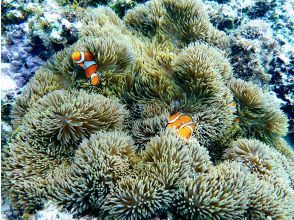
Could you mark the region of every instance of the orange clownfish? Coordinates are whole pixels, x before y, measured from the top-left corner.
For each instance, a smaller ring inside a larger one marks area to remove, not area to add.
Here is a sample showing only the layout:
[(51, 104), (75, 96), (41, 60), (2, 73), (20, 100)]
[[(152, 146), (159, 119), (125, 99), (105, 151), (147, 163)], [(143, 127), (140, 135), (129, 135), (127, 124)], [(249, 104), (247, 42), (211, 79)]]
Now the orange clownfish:
[(97, 85), (101, 82), (97, 73), (98, 66), (94, 60), (93, 56), (88, 52), (84, 52), (76, 51), (72, 53), (71, 57), (73, 61), (73, 62), (80, 66), (85, 70), (86, 76), (88, 79), (89, 77), (92, 85)]
[(227, 107), (231, 109), (232, 111), (233, 113), (234, 111), (234, 122), (240, 123), (238, 122), (240, 122), (240, 118), (237, 113), (238, 113), (238, 107), (236, 103), (236, 102), (233, 101), (231, 102), (228, 104), (227, 103)]
[(178, 135), (187, 139), (189, 139), (191, 135), (196, 127), (196, 123), (193, 122), (191, 116), (182, 114), (183, 113), (178, 112), (177, 113), (169, 117), (168, 120), (167, 128), (171, 128), (174, 127), (177, 129)]

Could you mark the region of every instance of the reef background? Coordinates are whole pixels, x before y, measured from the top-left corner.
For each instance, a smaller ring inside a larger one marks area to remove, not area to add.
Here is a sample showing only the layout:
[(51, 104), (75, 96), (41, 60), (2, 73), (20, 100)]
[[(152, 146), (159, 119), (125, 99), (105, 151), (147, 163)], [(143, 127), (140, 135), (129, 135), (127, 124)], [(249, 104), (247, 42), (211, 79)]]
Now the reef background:
[[(219, 29), (225, 31), (231, 38), (231, 52), (229, 56), (236, 75), (241, 78), (252, 81), (275, 93), (281, 105), (283, 111), (289, 116), (289, 131), (286, 138), (290, 145), (294, 146), (294, 115), (293, 94), (294, 86), (293, 71), (294, 59), (293, 18), (294, 10), (293, 2), (280, 0), (247, 0), (242, 2), (235, 0), (224, 1), (218, 0), (204, 0), (212, 23)], [(2, 120), (1, 129), (3, 133), (1, 143), (5, 143), (11, 131), (10, 115), (11, 105), (16, 94), (20, 93), (22, 88), (34, 74), (37, 69), (50, 57), (56, 52), (71, 44), (77, 40), (77, 32), (82, 24), (77, 20), (75, 12), (83, 11), (88, 6), (92, 7), (101, 4), (107, 4), (122, 17), (129, 8), (146, 1), (119, 0), (115, 1), (78, 1), (74, 3), (66, 0), (53, 0), (39, 1), (25, 0), (19, 1), (5, 0), (1, 3), (2, 9), (1, 62), (2, 81), (1, 86), (2, 91), (1, 100), (1, 106)]]
[[(246, 1), (241, 4), (236, 1), (204, 1), (209, 13), (211, 21), (217, 28), (226, 32), (231, 37), (232, 45), (229, 57), (235, 73), (238, 77), (258, 84), (266, 90), (276, 92), (278, 102), (280, 102), (283, 110), (288, 116), (290, 125), (287, 140), (293, 146), (293, 91), (293, 71), (290, 67), (294, 65), (293, 54), (293, 11), (293, 5), (286, 1)], [(1, 68), (3, 73), (1, 104), (2, 121), (1, 126), (2, 133), (1, 142), (1, 147), (5, 147), (10, 138), (12, 131), (10, 117), (11, 105), (16, 94), (21, 93), (23, 87), (35, 73), (38, 68), (54, 53), (77, 41), (77, 31), (83, 26), (76, 20), (75, 12), (83, 9), (88, 5), (87, 1), (83, 1), (79, 4), (69, 6), (68, 1), (57, 2), (49, 1), (23, 1), (23, 3), (10, 1), (2, 1), (2, 7)], [(107, 3), (122, 17), (125, 12), (125, 6), (116, 8), (113, 2)], [(128, 1), (128, 7), (133, 7), (137, 3)], [(53, 7), (43, 7), (48, 4)]]

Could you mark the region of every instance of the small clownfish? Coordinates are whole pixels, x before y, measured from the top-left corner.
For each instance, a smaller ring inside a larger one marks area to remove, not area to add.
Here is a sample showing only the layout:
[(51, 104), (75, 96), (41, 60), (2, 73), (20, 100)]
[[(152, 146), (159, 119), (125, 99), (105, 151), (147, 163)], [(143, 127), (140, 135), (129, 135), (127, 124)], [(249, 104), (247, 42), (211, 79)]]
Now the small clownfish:
[(234, 111), (234, 122), (240, 123), (238, 122), (240, 122), (240, 118), (237, 113), (238, 113), (238, 107), (236, 103), (236, 102), (233, 101), (231, 102), (228, 104), (227, 103), (227, 107), (231, 109), (232, 111), (233, 113)]
[(90, 78), (91, 85), (97, 85), (101, 82), (97, 73), (98, 66), (94, 60), (93, 56), (88, 52), (84, 52), (76, 51), (72, 53), (71, 57), (74, 63), (75, 63), (80, 66), (85, 70), (86, 76), (88, 78)]
[(193, 122), (191, 116), (182, 114), (179, 112), (177, 112), (177, 113), (169, 117), (168, 120), (167, 128), (171, 128), (174, 127), (177, 129), (178, 135), (187, 139), (189, 139), (191, 135), (196, 127), (196, 123)]

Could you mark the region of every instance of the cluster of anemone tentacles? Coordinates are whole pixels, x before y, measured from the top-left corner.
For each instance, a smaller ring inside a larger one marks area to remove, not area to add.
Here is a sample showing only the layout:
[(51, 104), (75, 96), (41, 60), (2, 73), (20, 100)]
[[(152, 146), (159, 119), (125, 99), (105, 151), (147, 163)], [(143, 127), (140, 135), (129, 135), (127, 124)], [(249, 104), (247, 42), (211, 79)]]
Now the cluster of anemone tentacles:
[[(293, 153), (282, 140), (287, 131), (287, 118), (275, 103), (269, 101), (269, 95), (251, 83), (234, 78), (226, 50), (228, 42), (226, 36), (212, 26), (202, 3), (196, 0), (153, 0), (129, 11), (122, 21), (109, 8), (103, 7), (92, 9), (82, 18), (83, 26), (79, 33), (79, 41), (53, 56), (35, 75), (15, 102), (13, 113), (15, 133), (12, 143), (4, 151), (2, 157), (2, 191), (16, 209), (30, 214), (41, 208), (48, 199), (63, 208), (79, 216), (89, 215), (104, 219), (150, 219), (155, 217), (181, 219), (293, 219), (294, 179), (293, 169), (294, 165)], [(78, 50), (91, 52), (98, 66), (102, 84), (93, 87), (85, 78), (85, 73), (72, 62), (71, 53)], [(197, 126), (189, 140), (178, 137), (176, 129), (166, 129), (167, 118), (179, 111), (190, 115)]]

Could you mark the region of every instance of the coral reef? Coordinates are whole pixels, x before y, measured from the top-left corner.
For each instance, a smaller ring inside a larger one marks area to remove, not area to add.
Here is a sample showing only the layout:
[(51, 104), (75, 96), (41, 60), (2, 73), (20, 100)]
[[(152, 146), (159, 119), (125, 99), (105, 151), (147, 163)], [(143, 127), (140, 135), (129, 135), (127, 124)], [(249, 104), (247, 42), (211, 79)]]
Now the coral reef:
[(272, 37), (273, 33), (269, 23), (262, 20), (251, 20), (246, 23), (241, 25), (239, 29), (234, 34), (232, 41), (232, 52), (234, 55), (232, 58), (232, 65), (234, 69), (237, 76), (245, 80), (263, 84), (269, 84), (271, 77), (270, 72), (270, 64), (274, 57), (274, 55), (278, 53), (278, 42)]
[(293, 20), (292, 16), (294, 8), (292, 2), (288, 0), (250, 0), (242, 1), (232, 0), (228, 1), (208, 0), (204, 0), (212, 22), (215, 26), (224, 31), (230, 36), (231, 40), (230, 48), (231, 52), (229, 56), (231, 59), (233, 68), (236, 76), (246, 80), (252, 80), (264, 88), (275, 92), (277, 97), (282, 100), (282, 108), (291, 120), (287, 137), (287, 141), (293, 146), (293, 130), (294, 125), (293, 122), (294, 109), (293, 100), (293, 67), (293, 53), (294, 49), (293, 44)]
[[(2, 63), (1, 68), (2, 74), (7, 76), (11, 78), (15, 82), (16, 86), (14, 89), (18, 89), (24, 86), (26, 83), (39, 67), (40, 65), (44, 64), (44, 59), (38, 56), (32, 45), (31, 41), (28, 37), (24, 35), (24, 25), (20, 24), (7, 33), (6, 39), (6, 46), (2, 45), (1, 56)], [(2, 44), (5, 42), (3, 39)]]
[[(2, 152), (2, 190), (12, 206), (24, 215), (34, 214), (51, 202), (65, 212), (73, 213), (74, 217), (90, 216), (100, 219), (160, 219), (164, 218), (183, 219), (232, 219), (237, 218), (260, 219), (293, 219), (293, 152), (284, 145), (283, 138), (287, 132), (288, 119), (270, 94), (255, 84), (234, 78), (234, 70), (227, 55), (229, 45), (226, 34), (213, 27), (203, 3), (197, 0), (152, 0), (129, 11), (122, 20), (109, 7), (101, 6), (89, 10), (80, 21), (85, 28), (79, 32), (77, 41), (51, 57), (36, 73), (13, 104), (12, 113), (14, 132), (10, 143)], [(96, 64), (101, 83), (93, 87), (86, 78), (85, 71), (72, 61), (71, 55), (75, 50), (91, 53)], [(178, 112), (188, 115), (195, 124), (190, 138), (181, 137), (178, 133), (179, 129), (166, 127), (168, 118)]]

